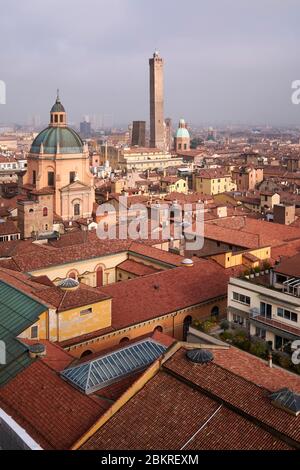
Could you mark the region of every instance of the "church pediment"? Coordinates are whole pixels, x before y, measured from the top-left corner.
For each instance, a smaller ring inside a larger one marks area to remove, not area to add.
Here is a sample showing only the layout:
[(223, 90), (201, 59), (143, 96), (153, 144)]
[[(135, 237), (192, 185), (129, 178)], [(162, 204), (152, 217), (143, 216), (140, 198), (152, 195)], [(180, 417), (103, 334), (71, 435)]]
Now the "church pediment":
[(69, 184), (65, 186), (60, 189), (61, 192), (80, 191), (85, 190), (89, 190), (91, 189), (90, 186), (83, 183), (79, 181), (74, 181), (74, 182)]

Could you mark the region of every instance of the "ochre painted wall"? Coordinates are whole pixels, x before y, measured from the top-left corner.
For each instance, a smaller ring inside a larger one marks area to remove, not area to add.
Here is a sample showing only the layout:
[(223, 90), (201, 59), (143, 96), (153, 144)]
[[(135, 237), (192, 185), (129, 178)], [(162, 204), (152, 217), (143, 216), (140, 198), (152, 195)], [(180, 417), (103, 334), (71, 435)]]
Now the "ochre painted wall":
[(226, 316), (227, 298), (225, 297), (208, 303), (189, 308), (161, 317), (150, 320), (140, 324), (129, 327), (89, 341), (69, 347), (65, 347), (70, 353), (76, 357), (80, 357), (86, 351), (90, 351), (93, 353), (104, 350), (119, 344), (121, 340), (127, 338), (130, 340), (152, 333), (157, 327), (161, 327), (163, 333), (179, 340), (183, 340), (183, 324), (186, 317), (191, 316), (193, 320), (204, 320), (210, 318), (212, 310), (215, 306), (219, 307), (220, 314), (219, 318), (225, 318)]
[[(99, 330), (111, 326), (111, 298), (103, 301), (96, 303), (61, 312), (58, 315), (58, 341), (62, 341)], [(88, 309), (91, 308), (92, 312), (81, 315), (80, 312)]]

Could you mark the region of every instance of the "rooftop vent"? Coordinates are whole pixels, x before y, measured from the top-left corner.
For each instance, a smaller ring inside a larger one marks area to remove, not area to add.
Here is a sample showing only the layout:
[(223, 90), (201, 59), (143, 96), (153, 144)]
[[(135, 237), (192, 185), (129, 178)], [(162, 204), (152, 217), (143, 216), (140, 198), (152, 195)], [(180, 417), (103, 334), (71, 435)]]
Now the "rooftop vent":
[(181, 261), (181, 265), (189, 267), (191, 267), (195, 264), (194, 263), (191, 259), (186, 258)]
[(269, 395), (273, 405), (283, 409), (292, 414), (296, 416), (300, 415), (300, 395), (294, 392), (287, 388), (283, 388)]
[(59, 287), (63, 290), (74, 290), (78, 288), (79, 286), (79, 282), (76, 280), (72, 278), (66, 278), (58, 283), (58, 287)]
[(204, 364), (208, 363), (212, 361), (214, 357), (212, 352), (204, 349), (193, 349), (188, 351), (187, 350), (186, 356), (188, 360), (194, 363)]
[(45, 345), (40, 343), (35, 343), (37, 344), (30, 345), (29, 348), (29, 355), (32, 359), (47, 355), (46, 354), (46, 347)]

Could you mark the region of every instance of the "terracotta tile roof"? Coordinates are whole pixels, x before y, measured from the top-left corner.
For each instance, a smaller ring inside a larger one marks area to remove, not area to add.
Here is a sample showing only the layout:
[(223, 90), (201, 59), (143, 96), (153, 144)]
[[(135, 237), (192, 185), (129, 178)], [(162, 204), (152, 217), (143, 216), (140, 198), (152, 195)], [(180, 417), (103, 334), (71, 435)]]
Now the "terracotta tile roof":
[(127, 250), (130, 244), (130, 240), (104, 240), (100, 240), (93, 231), (88, 238), (86, 243), (80, 243), (60, 248), (56, 248), (51, 245), (35, 245), (36, 254), (33, 257), (33, 253), (18, 254), (12, 258), (20, 270), (28, 272), (34, 271), (45, 267), (58, 265), (66, 263), (70, 263), (73, 261), (94, 258), (114, 253), (122, 252)]
[(74, 357), (72, 356), (66, 351), (57, 344), (46, 340), (39, 340), (21, 339), (21, 342), (27, 345), (31, 345), (39, 343), (44, 344), (46, 348), (46, 355), (40, 359), (52, 369), (59, 372), (67, 367), (74, 361)]
[(287, 276), (300, 278), (300, 253), (296, 254), (296, 255), (289, 258), (283, 259), (278, 266), (276, 266), (274, 270), (279, 273), (287, 275)]
[(3, 217), (7, 217), (11, 214), (10, 213), (6, 207), (1, 207), (0, 205), (0, 215), (1, 219)]
[(180, 267), (163, 271), (146, 276), (102, 287), (101, 291), (112, 297), (112, 328), (117, 329), (155, 318), (190, 306), (202, 303), (211, 299), (226, 295), (228, 279), (224, 269), (220, 267), (216, 262), (200, 259), (191, 267)]
[(214, 359), (214, 363), (229, 371), (250, 381), (272, 392), (280, 389), (283, 385), (289, 388), (295, 392), (300, 393), (300, 380), (299, 376), (279, 367), (273, 366), (271, 369), (265, 361), (248, 353), (234, 347), (223, 350), (213, 349)]
[(0, 279), (10, 285), (27, 294), (39, 301), (41, 300), (35, 294), (36, 291), (42, 289), (42, 284), (36, 281), (30, 276), (24, 273), (17, 272), (17, 271), (5, 268), (1, 266), (0, 269)]
[[(205, 230), (209, 233), (214, 230), (210, 227), (214, 226), (224, 230), (224, 238), (227, 234), (228, 241), (233, 236), (232, 244), (237, 243), (238, 238), (247, 243), (246, 247), (269, 246), (273, 247), (280, 245), (284, 242), (290, 242), (294, 240), (300, 240), (300, 228), (296, 228), (284, 225), (251, 218), (244, 216), (245, 217), (236, 216), (238, 217), (227, 218), (223, 218), (207, 223)], [(222, 237), (222, 232), (220, 232), (220, 237)], [(215, 236), (218, 236), (217, 231)], [(241, 231), (243, 234), (241, 237)]]
[(14, 378), (6, 385), (0, 389), (0, 406), (10, 415), (45, 449), (69, 449), (76, 440), (93, 425), (105, 410), (105, 406), (86, 395), (78, 391), (65, 381), (43, 361), (37, 360)]
[(183, 179), (185, 178), (174, 176), (167, 176), (169, 177), (164, 177), (159, 181), (164, 182), (169, 184), (173, 184), (182, 179)]
[[(217, 450), (224, 449), (288, 449), (289, 447), (283, 442), (258, 426), (225, 407), (220, 408), (219, 402), (194, 389), (189, 385), (165, 372), (164, 368), (153, 378), (101, 428), (81, 447), (82, 450), (153, 449), (167, 450), (180, 449), (198, 432), (196, 438), (192, 440), (185, 450), (194, 449), (200, 450), (209, 449)], [(128, 420), (131, 424), (128, 428)], [(227, 432), (230, 427), (231, 432)]]
[(294, 240), (296, 241), (291, 241), (288, 243), (283, 243), (275, 247), (272, 247), (271, 254), (272, 259), (275, 263), (275, 261), (279, 261), (282, 257), (288, 257), (293, 256), (299, 253), (300, 251), (300, 240)]
[(100, 398), (109, 400), (111, 404), (119, 398), (142, 374), (142, 372), (139, 372), (126, 377), (125, 377), (117, 382), (114, 383), (106, 387), (101, 389), (93, 395), (99, 396)]
[(141, 255), (145, 257), (151, 258), (154, 260), (161, 261), (162, 263), (166, 263), (173, 266), (180, 266), (182, 261), (184, 257), (152, 246), (135, 242), (131, 242), (129, 249), (129, 252), (132, 252), (133, 254), (137, 254)]
[(31, 194), (38, 195), (51, 195), (55, 193), (54, 188), (50, 187), (45, 187), (38, 190), (36, 189), (30, 190)]
[(220, 226), (216, 223), (212, 222), (207, 222), (204, 227), (204, 236), (209, 239), (223, 242), (228, 244), (237, 246), (245, 248), (256, 248), (261, 245), (259, 245), (259, 236), (256, 234), (248, 233), (244, 233), (242, 238), (239, 231), (233, 228), (229, 228)]
[(15, 223), (11, 220), (5, 220), (7, 221), (0, 222), (0, 236), (4, 236), (7, 235), (20, 233), (20, 230), (16, 227)]
[(196, 203), (200, 200), (201, 201), (210, 202), (214, 202), (214, 200), (213, 196), (201, 194), (201, 193), (194, 192), (191, 194), (187, 194), (175, 192), (173, 192), (165, 196), (164, 200), (167, 201), (172, 201), (177, 200), (179, 204), (182, 203)]
[(141, 262), (137, 262), (133, 260), (128, 259), (118, 265), (117, 268), (127, 272), (136, 276), (142, 276), (158, 272), (158, 269), (156, 269)]
[(33, 251), (37, 251), (40, 247), (36, 244), (35, 244), (30, 240), (13, 240), (11, 241), (5, 242), (1, 242), (0, 245), (0, 258), (9, 257), (14, 256), (19, 253), (25, 253)]
[[(252, 419), (258, 420), (265, 425), (300, 444), (300, 428), (298, 424), (297, 417), (292, 415), (281, 409), (274, 407), (268, 397), (270, 390), (257, 385), (256, 382), (250, 381), (243, 376), (237, 375), (228, 370), (228, 367), (222, 367), (213, 361), (211, 363), (203, 365), (191, 365), (185, 356), (185, 350), (182, 349), (177, 352), (164, 364), (164, 368), (173, 373), (178, 377), (194, 384), (207, 393), (219, 398), (222, 402), (235, 409), (239, 413), (243, 413), (247, 415)], [(282, 388), (287, 386), (285, 380), (286, 374), (282, 374)]]
[(35, 295), (41, 299), (52, 305), (56, 308), (58, 312), (68, 310), (73, 308), (91, 304), (96, 303), (109, 298), (108, 295), (84, 284), (80, 284), (76, 290), (63, 290), (59, 287), (48, 287), (41, 290), (36, 289)]
[(206, 179), (227, 178), (230, 177), (230, 174), (223, 169), (219, 168), (215, 169), (204, 169), (198, 172), (199, 173), (195, 176)]

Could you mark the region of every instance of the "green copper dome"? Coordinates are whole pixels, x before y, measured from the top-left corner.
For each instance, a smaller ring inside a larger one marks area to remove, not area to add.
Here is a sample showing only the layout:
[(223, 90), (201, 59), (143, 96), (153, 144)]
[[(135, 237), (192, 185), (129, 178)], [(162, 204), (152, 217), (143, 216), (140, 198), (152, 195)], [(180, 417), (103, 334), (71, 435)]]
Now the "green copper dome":
[(190, 138), (190, 136), (189, 131), (185, 128), (181, 127), (177, 129), (176, 133), (176, 137), (179, 138)]
[(179, 126), (176, 132), (176, 138), (190, 138), (190, 135), (188, 130), (187, 130), (185, 121), (182, 117), (179, 122)]
[[(31, 148), (30, 153), (35, 153), (54, 154), (58, 153), (67, 154), (77, 154), (83, 152), (83, 142), (79, 135), (75, 131), (68, 127), (53, 127), (49, 126), (49, 127), (40, 132), (33, 142)], [(43, 143), (43, 149), (40, 148)]]

